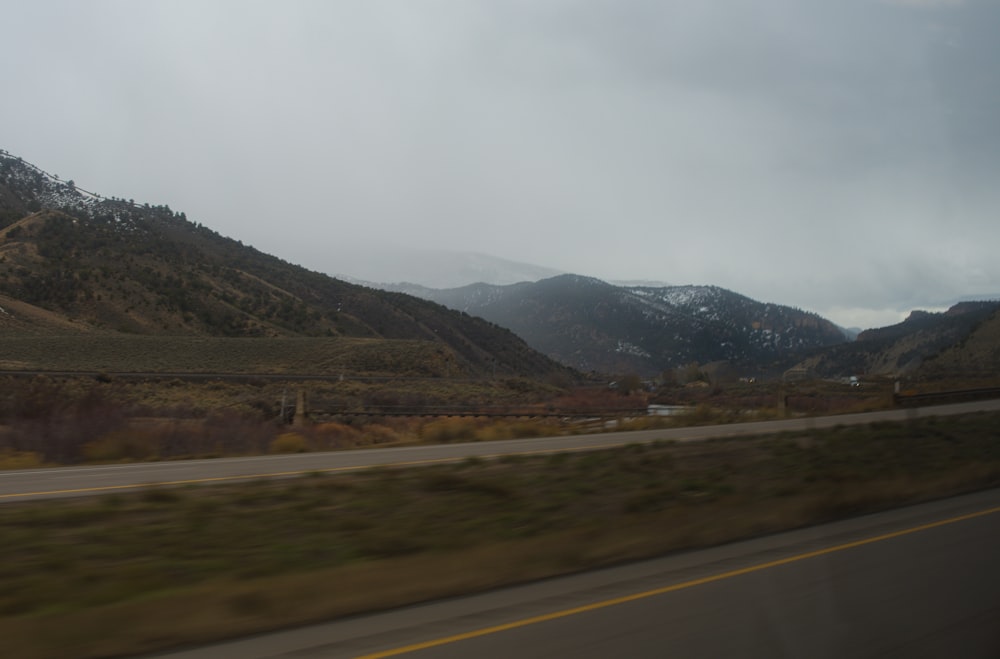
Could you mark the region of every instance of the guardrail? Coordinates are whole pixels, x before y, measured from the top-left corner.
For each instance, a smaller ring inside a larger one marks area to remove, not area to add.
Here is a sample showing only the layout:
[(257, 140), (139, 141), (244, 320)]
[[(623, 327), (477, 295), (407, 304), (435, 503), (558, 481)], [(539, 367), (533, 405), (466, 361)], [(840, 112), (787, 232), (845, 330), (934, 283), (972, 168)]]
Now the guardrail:
[(917, 407), (933, 405), (1000, 398), (1000, 388), (993, 387), (964, 390), (903, 395), (899, 394), (894, 395), (893, 399), (895, 407)]
[(455, 408), (430, 406), (428, 407), (404, 407), (396, 408), (372, 407), (357, 411), (343, 410), (334, 411), (310, 409), (308, 413), (309, 419), (322, 421), (340, 417), (455, 417), (478, 418), (592, 418), (611, 419), (623, 417), (647, 416), (647, 408), (581, 409), (542, 409), (514, 408), (501, 410), (484, 408)]

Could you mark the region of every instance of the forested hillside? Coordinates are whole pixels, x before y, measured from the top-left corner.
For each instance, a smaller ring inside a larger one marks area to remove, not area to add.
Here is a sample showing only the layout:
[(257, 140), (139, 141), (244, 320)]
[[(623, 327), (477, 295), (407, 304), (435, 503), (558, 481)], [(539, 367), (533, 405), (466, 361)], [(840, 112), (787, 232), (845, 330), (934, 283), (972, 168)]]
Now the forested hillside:
[(905, 321), (891, 326), (863, 331), (855, 342), (819, 352), (803, 362), (802, 366), (808, 373), (822, 377), (835, 377), (864, 374), (897, 376), (924, 372), (927, 363), (926, 373), (941, 376), (973, 376), (995, 373), (995, 366), (1000, 363), (1000, 346), (997, 342), (996, 319), (1000, 302), (963, 302), (941, 313), (914, 311)]
[(427, 340), (446, 347), (467, 372), (495, 372), (534, 375), (563, 371), (558, 365), (534, 351), (512, 333), (489, 322), (414, 297), (357, 286), (296, 266), (215, 232), (162, 205), (139, 204), (129, 200), (102, 197), (80, 189), (71, 181), (61, 181), (7, 152), (0, 152), (0, 310), (0, 332), (119, 332), (148, 335), (198, 335), (244, 337), (315, 336)]

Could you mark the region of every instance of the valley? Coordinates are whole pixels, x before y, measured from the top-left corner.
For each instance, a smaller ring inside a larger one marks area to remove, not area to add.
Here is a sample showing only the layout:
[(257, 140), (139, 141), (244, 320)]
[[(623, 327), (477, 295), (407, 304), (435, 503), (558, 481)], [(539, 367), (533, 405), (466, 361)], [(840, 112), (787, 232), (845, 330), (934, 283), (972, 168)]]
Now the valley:
[(791, 529), (1000, 485), (995, 402), (918, 410), (918, 401), (980, 400), (1000, 388), (1000, 303), (987, 300), (958, 304), (943, 312), (916, 312), (899, 324), (852, 334), (816, 314), (708, 285), (611, 284), (591, 277), (543, 272), (539, 281), (439, 289), (354, 283), (296, 266), (198, 224), (169, 208), (89, 193), (5, 152), (0, 152), (0, 485), (0, 542), (5, 588), (0, 595), (0, 633), (17, 657), (120, 656), (225, 638), (518, 583)]

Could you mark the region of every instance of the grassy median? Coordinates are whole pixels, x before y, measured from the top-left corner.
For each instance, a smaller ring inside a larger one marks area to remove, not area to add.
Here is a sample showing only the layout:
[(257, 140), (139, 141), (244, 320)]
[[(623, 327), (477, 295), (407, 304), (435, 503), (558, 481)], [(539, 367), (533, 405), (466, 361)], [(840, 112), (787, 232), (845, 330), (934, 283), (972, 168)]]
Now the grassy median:
[(6, 657), (107, 657), (201, 642), (467, 592), (813, 524), (898, 505), (1000, 485), (1000, 414), (980, 414), (681, 445), (665, 442), (592, 452), (505, 458), (415, 469), (382, 469), (352, 474), (307, 476), (288, 480), (140, 491), (89, 498), (0, 505), (0, 631)]

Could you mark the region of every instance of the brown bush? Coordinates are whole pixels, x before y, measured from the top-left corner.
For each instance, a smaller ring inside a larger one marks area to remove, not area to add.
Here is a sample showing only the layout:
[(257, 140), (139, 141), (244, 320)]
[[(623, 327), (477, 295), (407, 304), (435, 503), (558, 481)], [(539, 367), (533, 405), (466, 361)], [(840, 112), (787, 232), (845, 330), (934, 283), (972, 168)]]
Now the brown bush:
[(23, 469), (29, 469), (44, 466), (41, 457), (38, 453), (23, 451), (15, 451), (8, 449), (0, 449), (0, 470)]
[(477, 427), (473, 420), (459, 417), (448, 417), (426, 423), (420, 430), (419, 435), (421, 440), (433, 443), (446, 443), (456, 441), (470, 441), (476, 437)]
[(315, 425), (311, 430), (311, 432), (315, 446), (320, 449), (345, 448), (355, 446), (362, 442), (362, 432), (345, 424), (336, 422), (329, 422)]
[(6, 413), (9, 419), (5, 442), (11, 450), (38, 453), (46, 463), (71, 464), (79, 462), (83, 457), (83, 446), (123, 426), (125, 422), (125, 410), (121, 405), (107, 398), (100, 384), (81, 389), (43, 376), (19, 385), (9, 395)]
[(266, 453), (278, 429), (276, 425), (232, 411), (225, 411), (211, 415), (204, 423), (206, 441), (211, 444), (213, 452), (220, 455), (260, 454)]
[(111, 462), (147, 460), (157, 454), (157, 444), (156, 437), (149, 433), (125, 429), (120, 429), (111, 432), (91, 442), (86, 443), (82, 450), (84, 459), (89, 462)]
[(287, 432), (279, 435), (271, 441), (269, 448), (269, 453), (275, 454), (282, 453), (298, 453), (307, 452), (309, 449), (306, 438), (302, 435), (296, 432)]
[(369, 442), (375, 444), (395, 443), (403, 438), (394, 430), (384, 425), (372, 424), (364, 428), (364, 438)]

